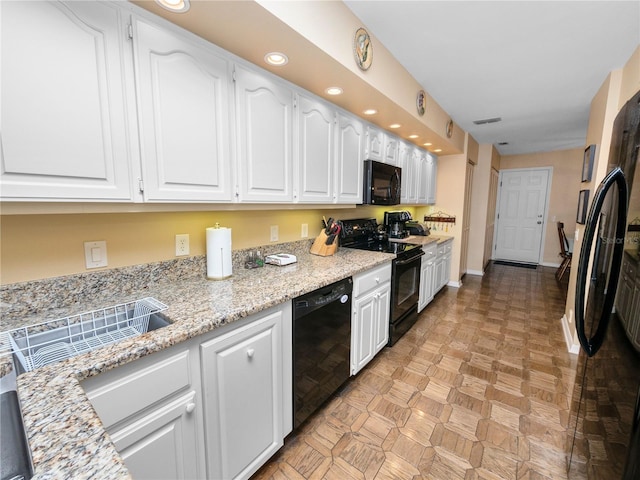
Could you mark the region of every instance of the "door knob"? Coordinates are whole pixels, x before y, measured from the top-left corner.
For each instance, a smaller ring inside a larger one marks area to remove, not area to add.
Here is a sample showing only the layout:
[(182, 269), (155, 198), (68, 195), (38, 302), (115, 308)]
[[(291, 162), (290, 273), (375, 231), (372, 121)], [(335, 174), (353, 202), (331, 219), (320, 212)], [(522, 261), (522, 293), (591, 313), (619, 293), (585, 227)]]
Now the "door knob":
[(187, 413), (191, 413), (195, 410), (196, 404), (192, 402), (186, 405), (186, 411)]

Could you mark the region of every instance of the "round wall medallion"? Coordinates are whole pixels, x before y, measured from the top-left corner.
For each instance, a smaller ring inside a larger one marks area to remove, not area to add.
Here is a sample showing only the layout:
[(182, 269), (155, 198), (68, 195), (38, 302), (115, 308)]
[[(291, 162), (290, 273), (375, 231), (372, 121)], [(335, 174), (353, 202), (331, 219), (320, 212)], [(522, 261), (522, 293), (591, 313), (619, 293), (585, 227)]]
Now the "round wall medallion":
[(354, 53), (356, 62), (359, 68), (364, 71), (368, 70), (372, 63), (373, 54), (371, 41), (368, 33), (364, 28), (360, 28), (355, 32), (354, 43)]
[(446, 127), (446, 134), (448, 138), (451, 138), (453, 134), (453, 127), (454, 125), (452, 120), (450, 119), (447, 124)]
[(426, 108), (426, 94), (424, 90), (420, 90), (417, 95), (416, 103), (417, 107), (418, 115), (423, 116), (425, 112)]

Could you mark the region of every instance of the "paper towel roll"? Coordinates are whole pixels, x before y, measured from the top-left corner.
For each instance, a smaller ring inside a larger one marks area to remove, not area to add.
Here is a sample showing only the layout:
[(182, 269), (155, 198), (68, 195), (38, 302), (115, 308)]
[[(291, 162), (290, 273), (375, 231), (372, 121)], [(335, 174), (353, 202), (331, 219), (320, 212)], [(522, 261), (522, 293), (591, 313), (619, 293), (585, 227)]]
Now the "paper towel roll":
[(207, 278), (217, 280), (227, 278), (232, 275), (231, 234), (231, 229), (223, 227), (212, 227), (206, 229), (207, 276)]

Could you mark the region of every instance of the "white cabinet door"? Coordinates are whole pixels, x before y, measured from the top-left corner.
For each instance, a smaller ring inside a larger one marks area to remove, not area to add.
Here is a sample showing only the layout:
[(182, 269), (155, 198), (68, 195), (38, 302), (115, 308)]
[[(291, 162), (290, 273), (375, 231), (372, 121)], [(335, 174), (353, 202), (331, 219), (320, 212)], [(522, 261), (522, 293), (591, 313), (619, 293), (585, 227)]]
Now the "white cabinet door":
[(426, 204), (436, 204), (436, 196), (437, 174), (437, 165), (438, 159), (433, 155), (427, 152), (427, 160), (428, 178), (427, 187)]
[(281, 341), (282, 311), (276, 311), (228, 333), (201, 344), (202, 379), (205, 417), (206, 447), (208, 473), (210, 478), (225, 480), (247, 478), (254, 472), (283, 445), (282, 390), (282, 348)]
[(389, 338), (389, 323), (391, 299), (391, 291), (390, 284), (389, 284), (382, 287), (376, 291), (377, 315), (375, 324), (374, 341), (374, 350), (376, 354), (387, 345)]
[(387, 264), (354, 276), (352, 327), (351, 358), (351, 372), (353, 376), (373, 359), (378, 352), (387, 345), (389, 333), (389, 319), (391, 300), (391, 264)]
[(56, 200), (69, 201), (92, 200), (129, 201), (133, 199), (131, 176), (131, 149), (128, 141), (130, 117), (126, 107), (124, 46), (126, 39), (118, 7), (106, 3), (88, 2), (16, 2), (0, 2), (1, 14), (2, 72), (1, 111), (0, 190), (3, 200)]
[(422, 311), (433, 299), (435, 293), (434, 282), (436, 259), (436, 245), (433, 244), (422, 248), (425, 253), (421, 260), (421, 268), (420, 287), (418, 307), (418, 312)]
[(399, 161), (401, 169), (401, 203), (406, 204), (415, 204), (417, 201), (417, 193), (418, 161), (419, 161), (418, 150), (413, 146), (407, 143), (402, 143), (399, 148)]
[(327, 104), (303, 95), (299, 95), (297, 105), (297, 142), (299, 175), (298, 176), (297, 201), (304, 203), (333, 203), (334, 165), (335, 150), (334, 146), (335, 136), (334, 132), (335, 120), (335, 112)]
[(372, 126), (368, 126), (366, 132), (366, 146), (365, 159), (383, 162), (384, 160), (384, 139), (385, 135), (383, 131)]
[(385, 133), (384, 136), (384, 155), (383, 159), (385, 163), (393, 165), (398, 167), (398, 161), (400, 140), (396, 136)]
[(235, 95), (237, 123), (237, 160), (239, 191), (239, 199), (243, 202), (289, 202), (293, 201), (292, 186), (292, 151), (293, 91), (286, 86), (268, 77), (235, 65)]
[(430, 184), (430, 176), (431, 172), (429, 158), (425, 151), (416, 148), (416, 162), (418, 170), (417, 177), (417, 203), (423, 205), (428, 203), (429, 188)]
[(135, 65), (139, 113), (139, 125), (145, 200), (165, 202), (170, 201), (231, 201), (232, 197), (228, 99), (229, 95), (228, 62), (205, 47), (186, 37), (135, 18), (134, 24)]
[(372, 360), (375, 354), (374, 333), (376, 329), (377, 311), (377, 300), (374, 291), (365, 296), (357, 299), (354, 303), (354, 319), (352, 327), (352, 334), (354, 338), (352, 342), (352, 374), (356, 374), (368, 363)]
[(110, 433), (111, 439), (122, 457), (133, 478), (137, 480), (186, 479), (203, 478), (203, 473), (198, 471), (198, 441), (195, 408), (196, 393), (192, 392), (174, 401), (120, 430)]
[(338, 113), (336, 133), (337, 137), (336, 172), (336, 203), (362, 203), (363, 195), (364, 138), (364, 127), (362, 122), (356, 118)]

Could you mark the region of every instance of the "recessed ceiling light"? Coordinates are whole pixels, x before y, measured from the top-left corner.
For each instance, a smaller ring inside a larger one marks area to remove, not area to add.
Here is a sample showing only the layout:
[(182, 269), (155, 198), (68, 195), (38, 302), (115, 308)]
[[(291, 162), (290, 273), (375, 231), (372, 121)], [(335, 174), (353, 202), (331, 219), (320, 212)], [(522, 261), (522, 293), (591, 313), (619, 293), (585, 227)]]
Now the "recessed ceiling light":
[(389, 128), (394, 129), (400, 128), (401, 126), (401, 124), (394, 123), (394, 124), (389, 125)]
[(330, 87), (325, 90), (325, 92), (329, 95), (339, 95), (343, 93), (343, 89), (339, 87)]
[(408, 138), (413, 139), (419, 138), (419, 135), (415, 134), (412, 134), (411, 136), (410, 134)]
[(271, 52), (266, 54), (264, 58), (267, 63), (271, 65), (278, 66), (282, 66), (288, 63), (288, 57), (284, 53), (278, 52)]
[(427, 143), (423, 143), (423, 146), (432, 146), (432, 143), (430, 142), (425, 142)]
[(441, 149), (435, 149), (434, 152), (437, 153), (441, 152), (443, 150)]
[(365, 109), (363, 113), (366, 115), (374, 115), (378, 113), (379, 112), (375, 109), (367, 109), (366, 111)]
[(190, 0), (156, 0), (156, 3), (162, 7), (170, 11), (178, 13), (183, 13), (189, 10), (190, 6)]

